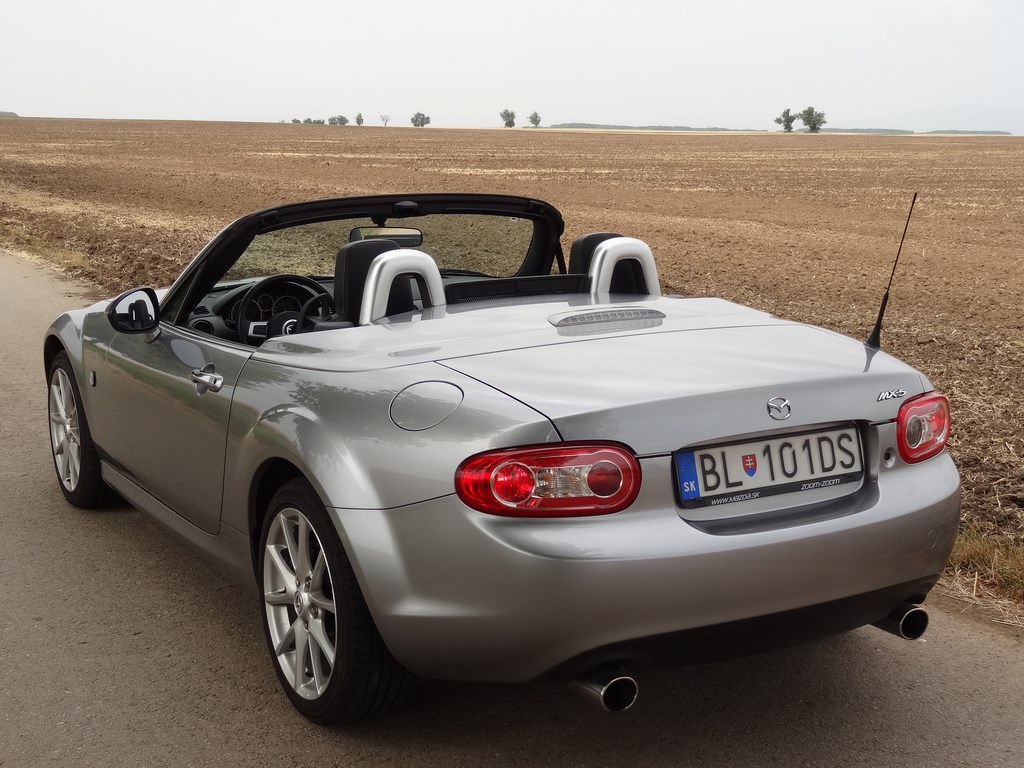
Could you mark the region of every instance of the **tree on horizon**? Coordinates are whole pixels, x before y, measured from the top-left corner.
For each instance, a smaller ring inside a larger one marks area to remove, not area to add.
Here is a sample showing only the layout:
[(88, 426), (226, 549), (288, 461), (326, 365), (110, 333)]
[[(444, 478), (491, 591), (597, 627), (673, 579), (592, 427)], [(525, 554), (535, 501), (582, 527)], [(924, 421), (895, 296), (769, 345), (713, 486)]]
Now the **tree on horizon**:
[(823, 125), (826, 124), (825, 113), (815, 110), (811, 105), (800, 113), (799, 117), (810, 133), (818, 133)]
[(790, 109), (786, 108), (779, 116), (774, 119), (774, 122), (782, 126), (784, 132), (792, 132), (794, 122), (798, 119), (798, 115), (792, 114)]

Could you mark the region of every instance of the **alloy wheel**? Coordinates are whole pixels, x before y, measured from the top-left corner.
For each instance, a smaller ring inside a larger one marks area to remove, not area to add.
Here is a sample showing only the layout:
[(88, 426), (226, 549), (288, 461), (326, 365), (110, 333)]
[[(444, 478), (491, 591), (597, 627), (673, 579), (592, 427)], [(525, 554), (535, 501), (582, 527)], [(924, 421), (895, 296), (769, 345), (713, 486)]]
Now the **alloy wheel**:
[(79, 484), (82, 461), (82, 450), (78, 408), (71, 382), (64, 370), (57, 368), (51, 377), (48, 400), (49, 420), (51, 445), (57, 471), (64, 488), (70, 492), (74, 492)]
[(335, 668), (338, 647), (337, 614), (333, 581), (321, 541), (307, 517), (295, 507), (287, 507), (278, 511), (274, 517), (267, 535), (263, 572), (263, 589), (267, 624), (277, 662), (289, 684), (300, 697), (312, 700), (318, 699), (327, 688)]

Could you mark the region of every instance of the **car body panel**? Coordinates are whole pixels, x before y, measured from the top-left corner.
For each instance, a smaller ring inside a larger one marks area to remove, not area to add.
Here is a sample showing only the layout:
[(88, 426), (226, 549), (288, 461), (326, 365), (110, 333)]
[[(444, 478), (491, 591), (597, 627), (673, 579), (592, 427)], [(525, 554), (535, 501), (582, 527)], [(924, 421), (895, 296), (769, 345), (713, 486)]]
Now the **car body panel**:
[(587, 339), (576, 330), (556, 328), (551, 319), (610, 309), (640, 308), (665, 314), (656, 327), (639, 321), (634, 327), (596, 323), (592, 331), (605, 337), (646, 335), (658, 332), (736, 328), (752, 325), (792, 324), (766, 314), (722, 299), (644, 297), (579, 294), (567, 296), (543, 296), (530, 300), (481, 301), (397, 317), (355, 329), (357, 333), (340, 334), (318, 333), (296, 338), (269, 339), (256, 353), (256, 359), (277, 360), (280, 364), (343, 371), (378, 369), (438, 360), (447, 360), (497, 352), (571, 343)]
[[(236, 380), (253, 351), (238, 345), (215, 343), (185, 329), (165, 325), (156, 339), (149, 341), (139, 335), (118, 334), (106, 348), (103, 386), (97, 387), (97, 413), (117, 414), (115, 423), (105, 419), (97, 424), (96, 439), (124, 472), (157, 498), (206, 532), (216, 533), (220, 527), (227, 429)], [(190, 381), (190, 372), (204, 369), (223, 377), (223, 386), (215, 392)], [(168, 405), (174, 403), (173, 418), (168, 418)]]
[(901, 399), (879, 400), (879, 393), (903, 388), (905, 398), (931, 389), (917, 372), (883, 353), (866, 353), (860, 344), (835, 334), (794, 323), (654, 333), (618, 338), (592, 337), (564, 346), (510, 350), (445, 361), (447, 366), (489, 383), (552, 418), (564, 439), (615, 439), (626, 443), (640, 455), (663, 453), (717, 439), (783, 427), (769, 416), (766, 401), (779, 395), (789, 400), (793, 410), (785, 425), (788, 430), (834, 421), (838, 403), (846, 420), (873, 422), (894, 419)]
[[(629, 511), (598, 518), (531, 521), (479, 515), (450, 496), (397, 510), (332, 510), (356, 563), (379, 629), (392, 651), (409, 669), (425, 676), (471, 680), (516, 681), (540, 678), (563, 662), (598, 647), (814, 605), (902, 583), (935, 580), (945, 564), (957, 530), (959, 489), (947, 455), (921, 473), (895, 472), (884, 478), (889, 502), (882, 502), (876, 485), (858, 494), (845, 514), (822, 521), (745, 534), (718, 536), (695, 529), (666, 506), (671, 468), (666, 457), (644, 461), (645, 489)], [(899, 498), (918, 497), (915, 512), (907, 514)]]
[[(469, 454), (509, 444), (550, 442), (558, 438), (551, 423), (539, 413), (467, 377), (432, 363), (384, 371), (339, 373), (298, 370), (253, 359), (246, 367), (244, 379), (237, 386), (227, 446), (225, 521), (243, 531), (246, 526), (249, 488), (254, 469), (273, 459), (283, 459), (302, 470), (329, 507), (393, 509), (454, 493), (454, 474), (460, 460)], [(465, 392), (460, 408), (426, 433), (411, 432), (396, 425), (389, 416), (392, 401), (410, 385), (425, 381), (446, 381)]]

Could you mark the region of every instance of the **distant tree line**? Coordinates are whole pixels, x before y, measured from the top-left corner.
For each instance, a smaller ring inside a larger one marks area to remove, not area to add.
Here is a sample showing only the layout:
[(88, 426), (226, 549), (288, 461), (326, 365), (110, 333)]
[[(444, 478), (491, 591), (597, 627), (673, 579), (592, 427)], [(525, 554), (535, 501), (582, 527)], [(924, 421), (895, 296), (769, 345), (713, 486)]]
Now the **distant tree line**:
[(779, 116), (774, 119), (774, 122), (782, 126), (784, 132), (792, 132), (794, 122), (799, 119), (803, 123), (810, 133), (816, 133), (820, 132), (822, 126), (826, 124), (825, 113), (820, 111), (816, 111), (811, 105), (801, 112), (796, 114), (792, 113), (790, 109), (786, 108)]
[(18, 116), (15, 112), (5, 111), (0, 111), (0, 117), (18, 117)]
[[(337, 115), (325, 119), (316, 119), (309, 117), (303, 119), (295, 118), (291, 119), (291, 123), (296, 124), (331, 125), (344, 126), (350, 123), (349, 119), (344, 115)], [(430, 116), (418, 111), (410, 117), (411, 126), (422, 128), (432, 123)], [(505, 127), (515, 127), (516, 111), (509, 109), (501, 110), (499, 115)], [(529, 122), (534, 128), (539, 127), (541, 121), (541, 117), (538, 112), (534, 110), (527, 118)], [(391, 121), (393, 117), (382, 113), (379, 117), (381, 124), (386, 128)], [(365, 123), (361, 112), (355, 116), (355, 124), (360, 127)]]
[[(294, 124), (335, 125), (344, 126), (349, 124), (349, 119), (343, 115), (336, 115), (325, 120), (308, 117), (304, 119), (294, 118), (290, 121)], [(428, 126), (431, 122), (430, 116), (418, 111), (410, 117), (411, 126), (420, 128)], [(505, 127), (514, 127), (516, 118), (515, 110), (504, 109), (499, 114)], [(539, 127), (542, 118), (535, 110), (527, 119), (534, 128)], [(382, 113), (379, 117), (381, 123), (385, 128), (392, 120), (392, 116)], [(355, 116), (355, 124), (360, 127), (365, 123), (361, 112)]]
[[(511, 128), (515, 126), (516, 115), (515, 111), (509, 109), (505, 109), (498, 113), (503, 123), (504, 127)], [(534, 111), (528, 118), (529, 121), (534, 128), (539, 127), (541, 121), (541, 117), (538, 112)]]
[[(316, 119), (308, 117), (304, 119), (292, 118), (291, 124), (310, 124), (321, 125), (326, 124), (330, 125), (343, 126), (348, 125), (350, 121), (345, 115), (337, 115), (325, 119)], [(364, 119), (360, 111), (355, 118), (355, 122), (358, 127), (364, 125)], [(383, 121), (385, 116), (381, 116)]]
[[(304, 119), (294, 118), (290, 119), (292, 124), (301, 124), (343, 126), (349, 125), (350, 121), (348, 117), (344, 115), (336, 115), (325, 119), (317, 119), (309, 117)], [(421, 112), (416, 112), (411, 119), (412, 125), (416, 127), (423, 127), (430, 124), (431, 120), (429, 116)], [(379, 118), (383, 126), (386, 128), (392, 119), (390, 115), (384, 114), (380, 114)], [(361, 112), (356, 114), (354, 121), (356, 126), (363, 126), (365, 121)]]

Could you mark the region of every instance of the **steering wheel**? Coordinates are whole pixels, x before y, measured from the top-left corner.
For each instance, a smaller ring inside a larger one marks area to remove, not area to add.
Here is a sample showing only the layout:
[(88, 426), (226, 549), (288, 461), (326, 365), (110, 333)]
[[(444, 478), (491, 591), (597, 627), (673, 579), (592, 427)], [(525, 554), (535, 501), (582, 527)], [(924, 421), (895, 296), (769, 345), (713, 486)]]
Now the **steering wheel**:
[[(237, 334), (241, 342), (248, 345), (258, 345), (270, 335), (270, 327), (274, 318), (267, 322), (249, 320), (248, 313), (257, 296), (265, 292), (278, 283), (290, 283), (303, 286), (313, 291), (316, 297), (325, 296), (330, 300), (330, 294), (321, 284), (311, 278), (295, 274), (282, 273), (268, 276), (256, 281), (247, 291), (239, 303)], [(285, 321), (294, 319), (297, 325), (300, 317), (296, 316)], [(288, 332), (284, 325), (278, 331)], [(298, 313), (280, 313), (281, 315), (292, 314), (298, 315)]]
[[(298, 323), (293, 333), (301, 333), (313, 329), (317, 321), (327, 319), (334, 310), (334, 304), (330, 293), (325, 293), (314, 295), (303, 304), (298, 314)], [(313, 312), (314, 308), (318, 311)]]

